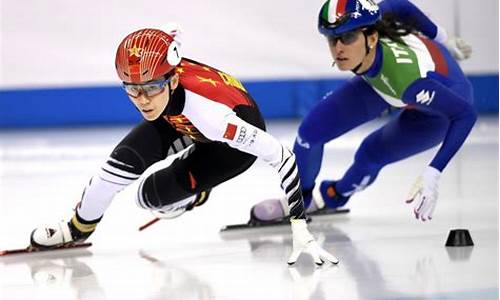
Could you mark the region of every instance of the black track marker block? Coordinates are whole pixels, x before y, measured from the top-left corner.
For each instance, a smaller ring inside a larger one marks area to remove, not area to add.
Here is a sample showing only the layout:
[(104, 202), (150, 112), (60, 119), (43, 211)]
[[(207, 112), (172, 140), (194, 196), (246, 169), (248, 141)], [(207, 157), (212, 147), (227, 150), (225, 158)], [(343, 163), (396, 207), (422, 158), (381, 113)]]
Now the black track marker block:
[(473, 246), (474, 244), (470, 234), (468, 230), (466, 229), (454, 229), (450, 231), (445, 245), (448, 247), (454, 247)]

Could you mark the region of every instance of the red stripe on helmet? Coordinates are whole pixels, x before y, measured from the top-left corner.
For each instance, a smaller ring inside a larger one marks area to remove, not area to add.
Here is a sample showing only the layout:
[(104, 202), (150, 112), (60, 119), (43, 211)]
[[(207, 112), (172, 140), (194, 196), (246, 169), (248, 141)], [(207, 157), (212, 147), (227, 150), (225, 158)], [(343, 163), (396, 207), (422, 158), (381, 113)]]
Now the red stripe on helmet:
[(348, 0), (338, 0), (336, 10), (336, 16), (341, 16), (345, 14), (347, 4)]

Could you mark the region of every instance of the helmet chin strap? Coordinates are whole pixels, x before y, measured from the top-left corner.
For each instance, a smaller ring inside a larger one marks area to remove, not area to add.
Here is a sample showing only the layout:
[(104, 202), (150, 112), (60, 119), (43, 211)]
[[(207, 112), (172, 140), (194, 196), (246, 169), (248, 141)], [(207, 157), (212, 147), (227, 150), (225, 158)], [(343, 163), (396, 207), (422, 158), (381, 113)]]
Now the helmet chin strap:
[(175, 90), (173, 88), (172, 90), (171, 83), (171, 82), (168, 83), (169, 91), (170, 96), (168, 97), (172, 97), (173, 94)]
[(161, 116), (166, 115), (167, 113), (168, 108), (175, 90), (171, 88), (171, 81), (170, 83), (169, 81), (168, 86), (169, 92), (168, 90), (169, 98), (169, 104), (168, 102), (164, 109), (162, 113), (161, 112)]
[(371, 50), (369, 46), (368, 45), (368, 41), (367, 36), (365, 32), (366, 31), (363, 31), (363, 35), (365, 39), (365, 54), (362, 60), (357, 66), (350, 70), (354, 73), (358, 75), (360, 75), (357, 72), (362, 65), (364, 60)]

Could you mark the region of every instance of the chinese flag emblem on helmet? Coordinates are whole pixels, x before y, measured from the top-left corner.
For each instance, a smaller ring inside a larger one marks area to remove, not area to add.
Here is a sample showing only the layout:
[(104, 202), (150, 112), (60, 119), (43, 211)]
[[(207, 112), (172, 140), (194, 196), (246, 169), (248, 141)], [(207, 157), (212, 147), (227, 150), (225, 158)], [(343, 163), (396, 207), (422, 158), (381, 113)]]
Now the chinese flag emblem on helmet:
[(117, 50), (115, 63), (117, 74), (122, 81), (130, 83), (143, 83), (155, 79), (157, 79), (173, 70), (180, 62), (182, 57), (180, 51), (180, 47), (173, 37), (160, 30), (154, 29), (141, 29), (126, 36), (120, 44)]

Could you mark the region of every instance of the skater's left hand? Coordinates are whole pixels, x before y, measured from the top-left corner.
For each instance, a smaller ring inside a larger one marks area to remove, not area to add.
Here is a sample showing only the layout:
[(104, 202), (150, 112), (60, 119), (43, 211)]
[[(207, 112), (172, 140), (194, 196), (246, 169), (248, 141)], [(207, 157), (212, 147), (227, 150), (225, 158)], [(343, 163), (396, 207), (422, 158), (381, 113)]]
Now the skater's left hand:
[(166, 24), (163, 29), (165, 32), (171, 36), (172, 36), (179, 46), (181, 46), (183, 39), (182, 29), (180, 25), (180, 24), (174, 22), (170, 22)]
[(463, 60), (467, 59), (471, 56), (472, 52), (472, 47), (465, 41), (462, 38), (458, 37), (449, 37), (444, 43), (445, 46), (450, 52), (455, 59), (460, 61)]
[(414, 210), (415, 217), (423, 221), (430, 220), (432, 219), (432, 216), (435, 209), (438, 196), (439, 183), (439, 179), (441, 174), (440, 171), (432, 167), (428, 166), (423, 173), (419, 176), (414, 184), (412, 189), (409, 194), (407, 198), (406, 203), (415, 203)]
[(339, 260), (334, 256), (329, 253), (320, 246), (309, 231), (307, 227), (307, 222), (303, 219), (292, 219), (291, 221), (293, 240), (293, 249), (291, 254), (288, 260), (288, 264), (291, 265), (295, 263), (302, 252), (308, 253), (312, 256), (314, 260), (317, 265), (322, 265), (325, 260), (329, 261), (334, 264), (338, 264)]

